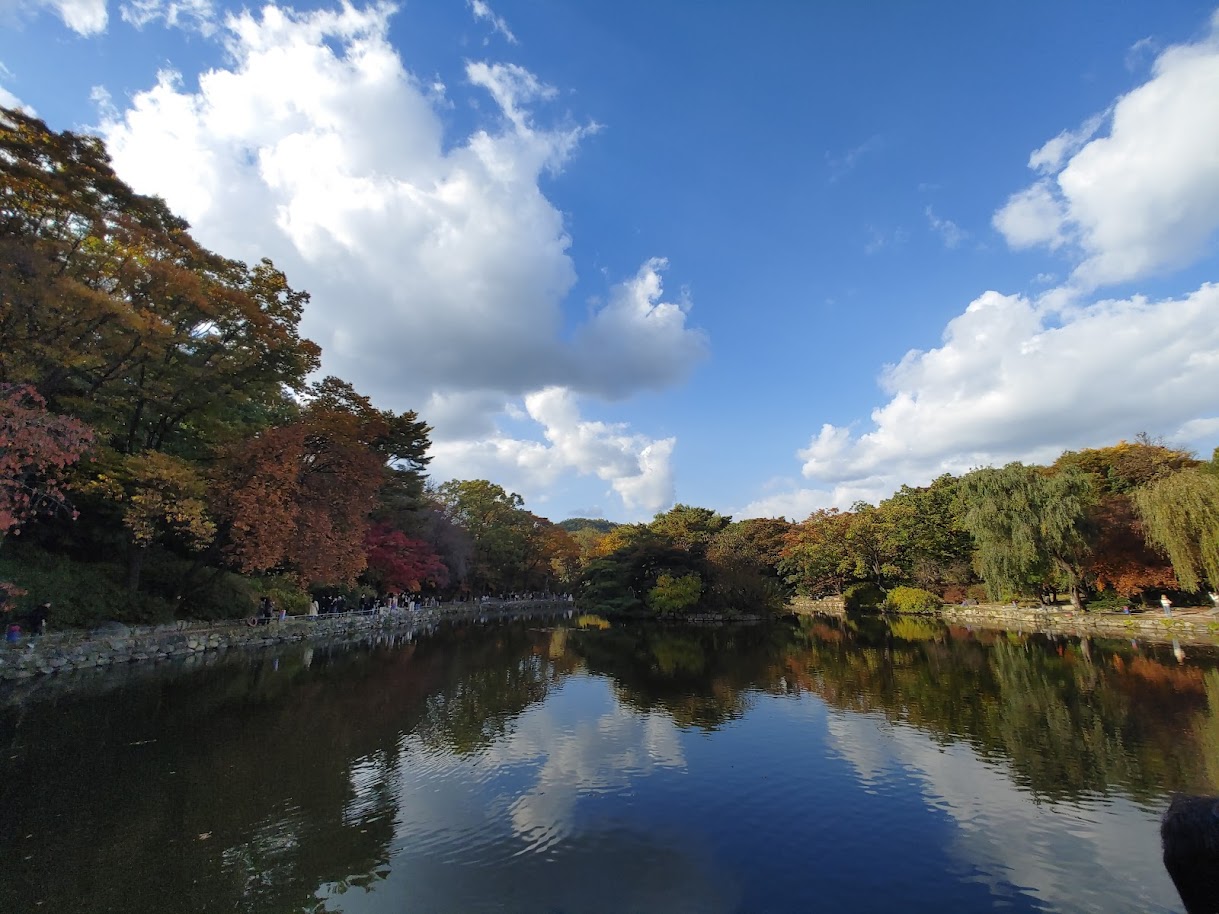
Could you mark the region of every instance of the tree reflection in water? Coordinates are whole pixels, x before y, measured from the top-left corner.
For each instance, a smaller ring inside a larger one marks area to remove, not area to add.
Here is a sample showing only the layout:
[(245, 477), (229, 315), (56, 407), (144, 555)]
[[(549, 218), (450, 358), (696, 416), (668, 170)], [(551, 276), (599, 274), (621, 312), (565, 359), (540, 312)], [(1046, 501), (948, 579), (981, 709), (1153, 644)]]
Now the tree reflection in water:
[(570, 669), (547, 653), (548, 634), (515, 626), (497, 629), (491, 639), (482, 630), (454, 629), (415, 644), (373, 652), (307, 649), (134, 682), (115, 690), (61, 694), (52, 702), (5, 707), (0, 713), (3, 757), (0, 767), (0, 854), (6, 862), (0, 885), (0, 911), (28, 910), (34, 902), (47, 911), (312, 911), (318, 885), (365, 886), (386, 872), (394, 830), (394, 779), (401, 776), (397, 750), (404, 732), (417, 732), (430, 743), (462, 754), (494, 741), (514, 714), (545, 697), (548, 687)]
[[(1213, 650), (1193, 649), (1183, 665), (1164, 647), (975, 632), (919, 620), (854, 620), (804, 620), (799, 626), (559, 628), (525, 624), (447, 629), (428, 639), (370, 651), (312, 649), (243, 659), (203, 670), (165, 674), (0, 706), (0, 840), (0, 910), (96, 911), (163, 912), (339, 910), (344, 892), (379, 885), (408, 864), (402, 854), (406, 838), (445, 826), (446, 811), (417, 809), (429, 778), (448, 777), (446, 789), (459, 790), (470, 770), (503, 779), (527, 764), (533, 780), (515, 785), (500, 811), (507, 850), (573, 838), (576, 799), (586, 793), (631, 789), (631, 779), (684, 767), (683, 749), (660, 721), (712, 734), (745, 719), (768, 696), (812, 696), (836, 712), (865, 712), (917, 729), (942, 746), (964, 746), (1007, 771), (1021, 789), (1053, 803), (1121, 793), (1152, 809), (1172, 791), (1219, 792), (1219, 672)], [(525, 717), (568, 683), (610, 681), (617, 708), (556, 733)], [(677, 854), (668, 863), (707, 881), (707, 863)], [(574, 745), (579, 739), (600, 740), (595, 749)], [(492, 815), (475, 804), (471, 817)]]
[(821, 696), (831, 707), (884, 714), (888, 719), (914, 725), (940, 740), (969, 742), (984, 756), (1009, 764), (1017, 782), (1037, 795), (1053, 799), (1073, 799), (1120, 790), (1142, 801), (1158, 800), (1175, 790), (1206, 792), (1219, 788), (1216, 675), (1214, 649), (1194, 648), (1194, 663), (1180, 666), (1165, 646), (979, 631), (920, 622), (917, 630), (898, 618), (888, 630), (872, 619), (859, 624), (822, 620), (806, 622), (787, 656), (792, 682)]

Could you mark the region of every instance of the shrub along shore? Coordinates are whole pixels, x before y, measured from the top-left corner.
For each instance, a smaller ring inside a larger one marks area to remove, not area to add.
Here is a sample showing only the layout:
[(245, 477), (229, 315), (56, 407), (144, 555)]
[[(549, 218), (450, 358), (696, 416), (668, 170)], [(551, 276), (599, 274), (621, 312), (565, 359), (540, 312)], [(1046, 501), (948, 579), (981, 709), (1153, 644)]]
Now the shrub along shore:
[[(1170, 618), (1159, 610), (1135, 612), (1081, 612), (1065, 606), (1014, 607), (1009, 604), (981, 603), (976, 605), (944, 605), (930, 613), (949, 624), (1025, 633), (1034, 632), (1054, 636), (1134, 638), (1153, 641), (1219, 645), (1219, 612), (1201, 607), (1185, 607), (1173, 610)], [(838, 597), (819, 599), (796, 597), (788, 604), (791, 611), (799, 615), (822, 615), (845, 616), (846, 610), (843, 599)]]

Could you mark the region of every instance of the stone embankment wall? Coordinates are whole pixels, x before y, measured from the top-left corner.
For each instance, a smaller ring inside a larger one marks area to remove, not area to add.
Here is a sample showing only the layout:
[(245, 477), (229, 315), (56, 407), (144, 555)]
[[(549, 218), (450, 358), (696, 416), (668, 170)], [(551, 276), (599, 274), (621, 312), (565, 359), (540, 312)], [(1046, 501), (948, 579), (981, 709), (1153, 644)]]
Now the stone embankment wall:
[[(1066, 607), (1014, 607), (1009, 604), (980, 604), (971, 606), (945, 605), (935, 614), (947, 623), (1009, 631), (1037, 632), (1053, 635), (1135, 638), (1156, 641), (1176, 640), (1191, 643), (1219, 643), (1219, 614), (1203, 609), (1187, 608), (1173, 611), (1172, 617), (1164, 616), (1158, 609), (1129, 614), (1108, 612), (1078, 612)], [(843, 599), (833, 597), (817, 600), (797, 596), (788, 604), (793, 613), (809, 615), (845, 615)]]
[(843, 615), (846, 611), (843, 597), (827, 597), (816, 599), (798, 596), (792, 598), (789, 604), (791, 611), (797, 614), (812, 615)]
[(422, 629), (449, 621), (485, 620), (568, 610), (573, 605), (565, 601), (523, 601), (488, 604), (451, 604), (415, 611), (399, 610), (383, 615), (374, 612), (316, 616), (298, 616), (251, 627), (243, 619), (204, 624), (180, 622), (167, 625), (134, 627), (112, 624), (90, 632), (54, 632), (36, 637), (23, 636), (18, 643), (0, 643), (0, 680), (18, 680), (70, 671), (147, 661), (163, 661), (230, 649), (253, 648), (304, 641), (341, 642), (359, 640), (377, 632)]
[(1066, 607), (1016, 607), (1000, 604), (981, 604), (976, 606), (945, 605), (938, 614), (946, 622), (994, 629), (1033, 631), (1054, 635), (1136, 638), (1155, 641), (1175, 640), (1191, 643), (1219, 643), (1219, 618), (1211, 611), (1190, 609), (1174, 610), (1172, 617), (1164, 616), (1159, 609), (1129, 614), (1108, 612), (1079, 612)]

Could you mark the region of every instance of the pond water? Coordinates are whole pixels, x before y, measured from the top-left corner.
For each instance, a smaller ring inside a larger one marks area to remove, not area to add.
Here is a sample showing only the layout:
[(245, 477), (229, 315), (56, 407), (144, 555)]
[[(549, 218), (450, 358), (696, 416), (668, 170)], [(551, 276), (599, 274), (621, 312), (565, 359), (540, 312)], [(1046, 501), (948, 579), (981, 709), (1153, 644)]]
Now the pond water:
[(109, 675), (0, 697), (0, 912), (149, 912), (667, 912), (1181, 911), (1159, 857), (1157, 821), (1172, 791), (1219, 791), (1219, 666), (1213, 649), (1188, 648), (1180, 661), (1168, 646), (975, 633), (912, 620), (805, 620), (799, 627), (577, 629), (574, 620), (450, 628), (408, 643), (239, 655), (201, 670)]

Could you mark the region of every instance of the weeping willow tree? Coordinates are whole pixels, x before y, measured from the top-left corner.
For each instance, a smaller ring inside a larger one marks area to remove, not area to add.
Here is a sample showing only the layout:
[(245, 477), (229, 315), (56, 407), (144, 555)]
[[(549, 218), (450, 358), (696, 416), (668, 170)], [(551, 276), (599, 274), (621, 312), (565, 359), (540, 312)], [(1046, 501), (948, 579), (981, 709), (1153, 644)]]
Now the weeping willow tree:
[(1213, 587), (1219, 587), (1219, 475), (1206, 466), (1186, 469), (1136, 490), (1133, 494), (1133, 501), (1142, 522), (1148, 544), (1165, 554), (1171, 563), (1182, 588), (1188, 591), (1200, 591), (1205, 580)]
[(1014, 463), (1001, 468), (983, 468), (962, 476), (958, 492), (959, 522), (974, 538), (976, 565), (994, 600), (1012, 592), (1027, 593), (1060, 588), (1069, 592), (1073, 606), (1082, 607), (1085, 587), (1083, 566), (1089, 551), (1089, 509), (1096, 497), (1087, 474), (1073, 467), (1049, 475), (1041, 468)]

